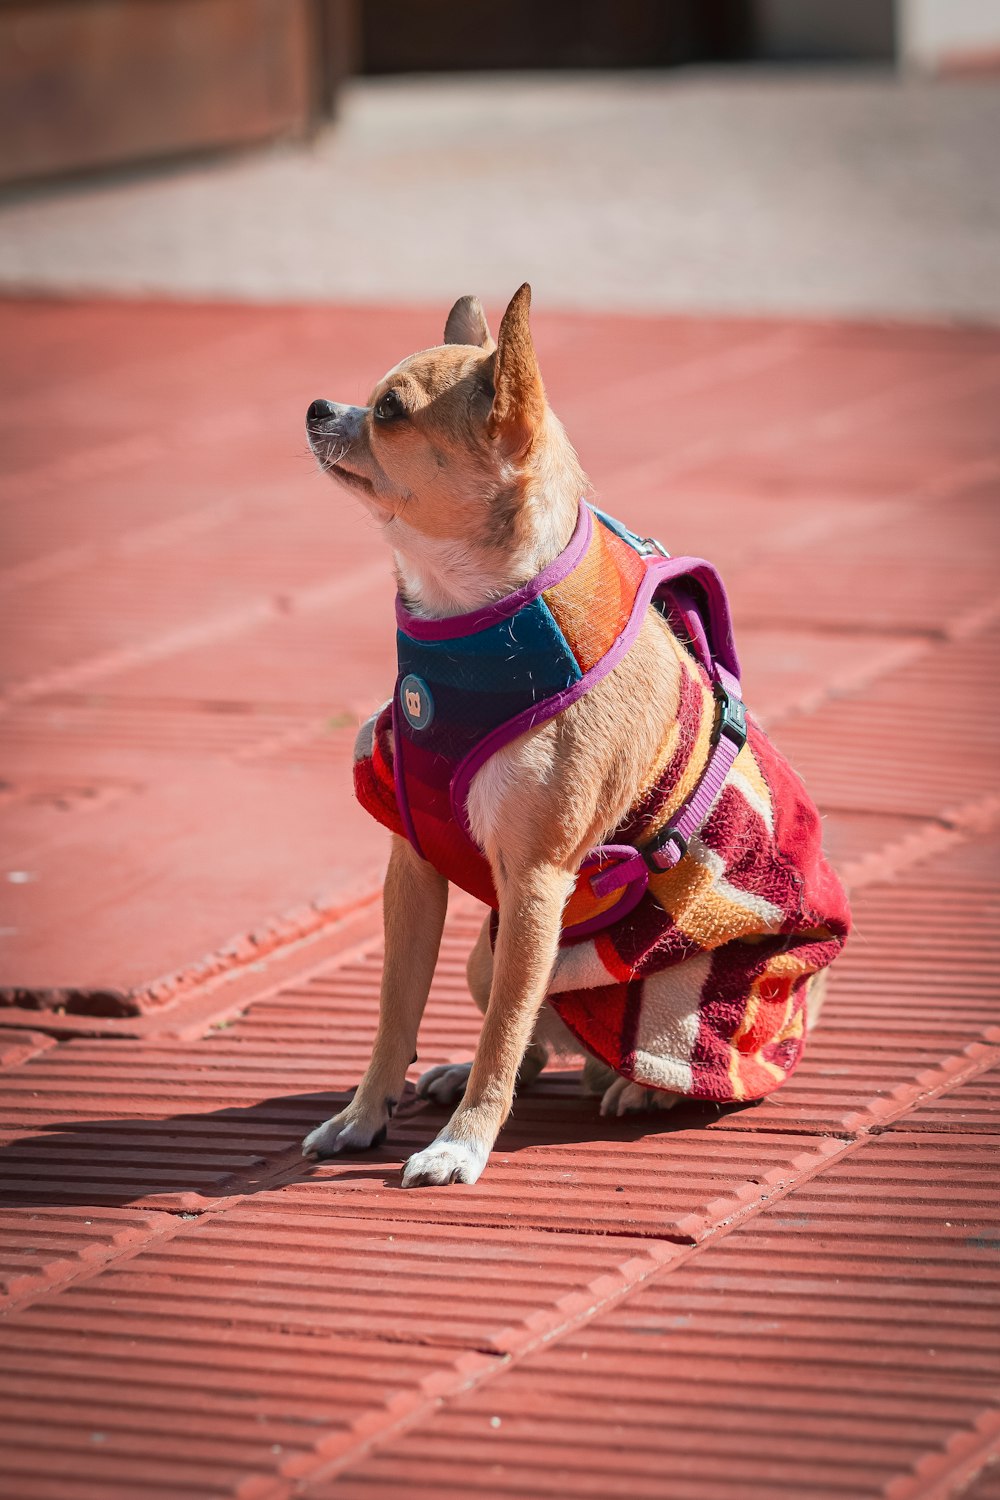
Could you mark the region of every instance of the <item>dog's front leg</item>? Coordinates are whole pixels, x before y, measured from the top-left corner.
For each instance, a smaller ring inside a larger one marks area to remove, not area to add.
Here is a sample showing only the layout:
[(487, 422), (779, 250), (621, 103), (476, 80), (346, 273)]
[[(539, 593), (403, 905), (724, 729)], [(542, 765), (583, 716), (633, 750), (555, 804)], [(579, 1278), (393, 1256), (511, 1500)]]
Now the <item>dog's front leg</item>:
[(433, 1143), (409, 1159), (403, 1174), (403, 1187), (456, 1182), (473, 1183), (478, 1179), (512, 1103), (517, 1073), (545, 995), (557, 953), (562, 911), (574, 878), (562, 869), (548, 864), (499, 881), (500, 915), (489, 1002), (463, 1100)]
[(348, 1149), (363, 1149), (384, 1141), (388, 1123), (402, 1093), (406, 1071), (416, 1057), (417, 1034), (435, 968), (447, 906), (448, 883), (401, 838), (394, 836), (383, 894), (385, 949), (378, 1028), (370, 1064), (351, 1102), (341, 1112), (315, 1129), (305, 1138), (302, 1149), (305, 1156), (329, 1156)]

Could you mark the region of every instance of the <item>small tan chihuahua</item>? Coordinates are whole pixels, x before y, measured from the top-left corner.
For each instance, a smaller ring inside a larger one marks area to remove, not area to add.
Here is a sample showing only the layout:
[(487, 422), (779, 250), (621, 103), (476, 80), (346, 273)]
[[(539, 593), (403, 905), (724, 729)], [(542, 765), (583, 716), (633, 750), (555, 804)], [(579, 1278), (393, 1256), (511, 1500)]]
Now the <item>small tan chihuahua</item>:
[[(322, 469), (356, 494), (379, 522), (396, 559), (401, 674), (392, 702), (362, 728), (356, 752), (359, 796), (394, 833), (384, 891), (385, 957), (378, 1030), (369, 1067), (349, 1105), (306, 1137), (303, 1154), (323, 1157), (382, 1143), (410, 1067), (441, 940), (450, 877), (495, 907), (469, 959), (468, 984), (485, 1018), (473, 1063), (430, 1069), (417, 1093), (458, 1107), (432, 1144), (408, 1159), (402, 1186), (477, 1182), (520, 1085), (536, 1078), (552, 1052), (590, 1051), (584, 1077), (605, 1115), (671, 1105), (681, 1096), (722, 1099), (757, 1098), (783, 1081), (802, 1053), (811, 978), (840, 950), (849, 917), (815, 837), (806, 878), (786, 878), (787, 818), (774, 794), (786, 768), (755, 725), (745, 725), (725, 608), (709, 611), (718, 640), (697, 658), (698, 626), (654, 597), (652, 578), (695, 575), (583, 502), (587, 482), (563, 428), (547, 403), (529, 328), (530, 288), (524, 284), (506, 308), (495, 344), (477, 298), (460, 298), (447, 319), (443, 345), (407, 357), (378, 383), (366, 408), (314, 400), (306, 417), (309, 442)], [(698, 562), (698, 599), (712, 596), (714, 570)], [(489, 720), (466, 733), (470, 693)], [(503, 677), (505, 654), (522, 662), (509, 691)], [(750, 817), (761, 860), (747, 874)], [(792, 794), (800, 824), (805, 795), (797, 781)], [(658, 922), (655, 939), (642, 939), (652, 913)]]

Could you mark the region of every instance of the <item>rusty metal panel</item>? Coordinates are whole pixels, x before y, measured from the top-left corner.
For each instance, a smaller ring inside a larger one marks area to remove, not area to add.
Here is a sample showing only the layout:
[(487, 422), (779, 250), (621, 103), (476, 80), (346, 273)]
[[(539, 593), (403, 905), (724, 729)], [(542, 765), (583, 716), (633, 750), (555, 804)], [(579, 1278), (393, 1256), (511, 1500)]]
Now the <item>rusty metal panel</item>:
[(311, 45), (313, 12), (307, 0), (78, 0), (37, 0), (0, 5), (0, 182), (302, 133), (308, 129), (315, 107)]

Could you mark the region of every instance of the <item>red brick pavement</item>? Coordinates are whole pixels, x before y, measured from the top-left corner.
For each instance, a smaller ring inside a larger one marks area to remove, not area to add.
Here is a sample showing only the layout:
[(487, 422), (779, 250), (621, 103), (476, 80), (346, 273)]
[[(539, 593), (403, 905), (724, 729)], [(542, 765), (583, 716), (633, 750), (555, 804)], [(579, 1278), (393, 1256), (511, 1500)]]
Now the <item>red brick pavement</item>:
[[(353, 504), (315, 475), (300, 428), (314, 394), (355, 400), (401, 352), (435, 341), (440, 319), (423, 311), (10, 302), (0, 306), (3, 542), (0, 558), (0, 950), (3, 1165), (0, 1476), (12, 1500), (99, 1500), (424, 1495), (946, 1499), (994, 1495), (1000, 1446), (1000, 1140), (996, 521), (1000, 474), (1000, 333), (958, 328), (538, 315), (535, 329), (549, 389), (604, 503), (679, 551), (712, 556), (730, 581), (749, 699), (806, 777), (825, 812), (829, 846), (853, 885), (857, 925), (805, 1064), (773, 1100), (726, 1116), (691, 1107), (663, 1122), (603, 1122), (558, 1071), (522, 1099), (477, 1187), (401, 1193), (398, 1164), (440, 1126), (440, 1111), (407, 1103), (384, 1150), (350, 1162), (305, 1168), (297, 1141), (359, 1077), (372, 1036), (379, 962), (376, 894), (385, 841), (350, 801), (348, 762), (355, 723), (392, 685), (391, 580), (378, 539)], [(476, 912), (457, 901), (421, 1040), (421, 1065), (470, 1054), (477, 1021), (461, 977)]]

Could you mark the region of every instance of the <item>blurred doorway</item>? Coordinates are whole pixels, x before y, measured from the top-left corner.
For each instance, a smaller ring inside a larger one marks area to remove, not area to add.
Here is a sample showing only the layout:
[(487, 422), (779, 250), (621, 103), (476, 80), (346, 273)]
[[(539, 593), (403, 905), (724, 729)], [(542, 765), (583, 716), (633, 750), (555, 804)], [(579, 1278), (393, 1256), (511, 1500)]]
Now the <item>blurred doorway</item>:
[(358, 71), (373, 74), (511, 69), (654, 68), (688, 63), (738, 60), (751, 55), (753, 42), (752, 0), (549, 0), (507, 0), (503, 7), (457, 0), (359, 0)]

